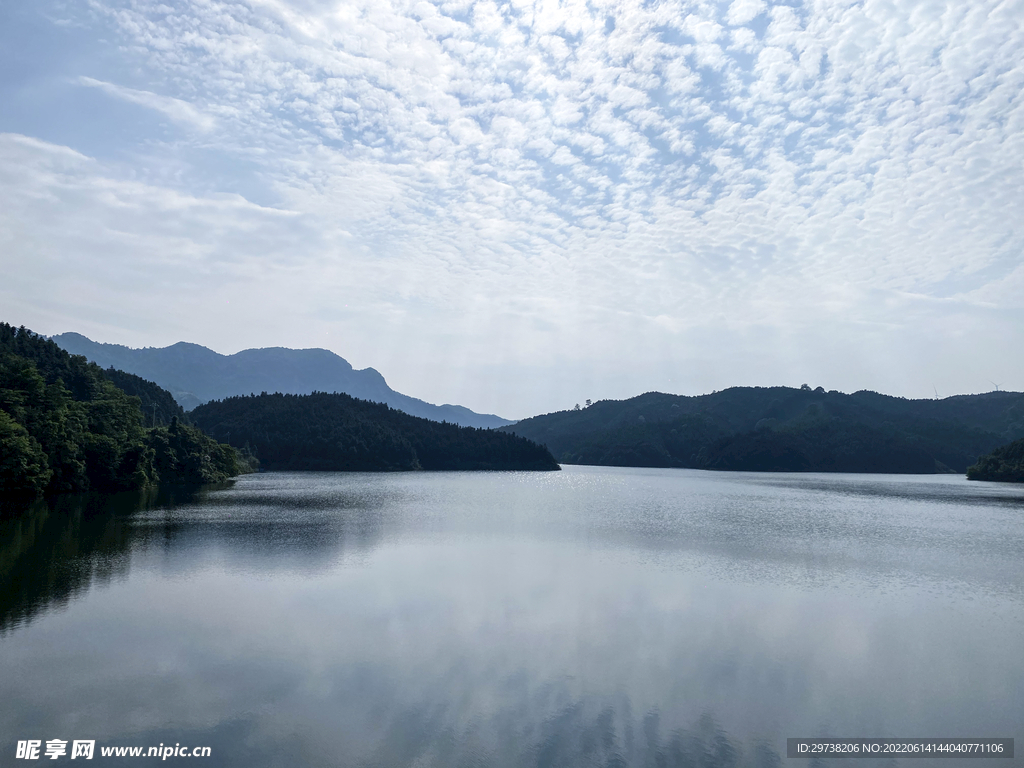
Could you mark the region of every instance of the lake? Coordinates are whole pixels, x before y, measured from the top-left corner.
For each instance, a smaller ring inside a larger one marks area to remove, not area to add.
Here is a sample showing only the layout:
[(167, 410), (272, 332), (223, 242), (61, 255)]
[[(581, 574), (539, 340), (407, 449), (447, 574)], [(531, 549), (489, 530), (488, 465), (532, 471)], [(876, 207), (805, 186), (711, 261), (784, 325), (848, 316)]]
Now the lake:
[[(199, 764), (226, 766), (672, 766), (957, 765), (963, 760), (787, 760), (786, 737), (1015, 737), (1020, 750), (1024, 718), (1024, 486), (969, 482), (958, 476), (766, 474), (566, 466), (560, 473), (269, 473), (242, 477), (229, 487), (190, 492), (67, 499), (0, 524), (0, 765), (29, 764), (14, 758), (18, 740), (94, 740), (100, 764), (149, 765), (154, 760), (100, 757), (100, 746), (202, 745), (212, 750)], [(1017, 760), (969, 761), (973, 765), (1015, 766)]]

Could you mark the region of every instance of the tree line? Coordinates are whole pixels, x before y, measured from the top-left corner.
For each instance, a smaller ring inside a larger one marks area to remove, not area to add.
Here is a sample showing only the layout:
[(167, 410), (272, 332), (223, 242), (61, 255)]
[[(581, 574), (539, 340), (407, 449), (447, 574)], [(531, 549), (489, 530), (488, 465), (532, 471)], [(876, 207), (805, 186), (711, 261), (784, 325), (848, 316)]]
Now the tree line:
[(1024, 438), (1002, 446), (980, 458), (976, 464), (968, 468), (967, 473), (968, 479), (1024, 483)]
[(461, 426), (412, 416), (383, 404), (357, 399), (342, 393), (315, 392), (308, 395), (266, 394), (233, 397), (200, 405), (189, 413), (194, 422), (209, 435), (257, 456), (261, 466), (270, 469), (376, 471), (411, 470), (558, 470), (558, 465), (547, 449), (527, 439), (493, 430)]
[(652, 392), (625, 401), (599, 401), (586, 408), (568, 410), (527, 419), (504, 429), (546, 444), (561, 462), (593, 465), (677, 467), (719, 470), (911, 473), (964, 472), (981, 457), (1002, 444), (1024, 436), (1024, 393), (1000, 392), (935, 400), (908, 400), (865, 391), (849, 394), (807, 387), (733, 388), (693, 398)]
[[(137, 489), (158, 483), (207, 483), (223, 481), (245, 469), (235, 449), (212, 440), (188, 422), (169, 394), (153, 384), (121, 372), (106, 372), (79, 356), (72, 356), (51, 341), (26, 329), (0, 322), (0, 497), (13, 504), (45, 494), (92, 491), (115, 491)], [(150, 406), (148, 415), (143, 412), (144, 399)]]

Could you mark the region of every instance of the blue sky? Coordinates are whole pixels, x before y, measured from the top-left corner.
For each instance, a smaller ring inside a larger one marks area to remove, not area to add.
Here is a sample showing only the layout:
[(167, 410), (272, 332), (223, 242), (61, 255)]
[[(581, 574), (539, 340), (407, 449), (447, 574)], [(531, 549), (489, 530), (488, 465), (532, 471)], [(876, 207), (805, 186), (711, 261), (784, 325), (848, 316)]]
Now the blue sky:
[(2, 319), (48, 334), (74, 330), (101, 341), (148, 347), (188, 340), (228, 353), (255, 346), (328, 347), (359, 367), (375, 366), (401, 392), (516, 418), (651, 390), (696, 394), (735, 385), (801, 385), (926, 397), (1024, 387), (1024, 2), (893, 0), (789, 2), (425, 2), (42, 0), (0, 5), (0, 234)]

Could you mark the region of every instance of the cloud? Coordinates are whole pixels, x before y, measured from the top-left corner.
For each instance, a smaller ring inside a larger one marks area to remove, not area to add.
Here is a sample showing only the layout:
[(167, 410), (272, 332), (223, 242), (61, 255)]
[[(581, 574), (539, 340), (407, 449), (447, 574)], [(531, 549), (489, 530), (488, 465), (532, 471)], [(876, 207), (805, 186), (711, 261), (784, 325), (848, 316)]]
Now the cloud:
[(761, 0), (733, 0), (729, 8), (727, 15), (727, 21), (730, 25), (739, 26), (747, 24), (753, 20), (765, 10), (765, 3)]
[[(667, 387), (665, 369), (692, 371), (671, 377), (676, 390), (776, 381), (788, 371), (815, 371), (830, 386), (869, 386), (926, 395), (922, 370), (937, 371), (966, 390), (970, 373), (953, 359), (936, 328), (998, 329), (979, 366), (1015, 366), (1005, 380), (1024, 373), (996, 351), (1022, 335), (992, 314), (1019, 312), (1012, 294), (1023, 258), (1024, 73), (1019, 0), (940, 7), (826, 0), (797, 8), (738, 0), (727, 6), (708, 2), (427, 3), (262, 0), (254, 3), (96, 0), (93, 15), (75, 20), (116, 41), (122, 65), (147, 91), (83, 77), (78, 81), (199, 130), (191, 144), (138, 137), (136, 151), (174, 166), (172, 174), (82, 158), (68, 177), (53, 169), (61, 149), (50, 146), (10, 188), (31, 192), (38, 231), (9, 223), (9, 248), (56, 250), (77, 247), (72, 239), (45, 230), (46, 199), (58, 199), (101, 254), (103, 241), (168, 254), (252, 287), (249, 320), (264, 308), (299, 301), (303, 320), (283, 321), (277, 343), (297, 345), (305, 327), (345, 335), (344, 354), (414, 383), (417, 394), (449, 402), (484, 397), (468, 382), (454, 395), (444, 370), (566, 369), (596, 381), (632, 366), (634, 390)], [(259, 207), (217, 193), (239, 187), (234, 168), (245, 163)], [(511, 384), (502, 393), (524, 413), (543, 409), (539, 393), (520, 397)], [(234, 331), (218, 336), (225, 346), (266, 343)], [(116, 219), (117, 210), (135, 210), (135, 220)], [(358, 305), (362, 321), (339, 311)], [(501, 402), (475, 403), (485, 410), (502, 410)]]
[(84, 86), (96, 88), (113, 97), (160, 112), (175, 122), (205, 131), (211, 131), (217, 123), (213, 117), (201, 111), (188, 102), (175, 98), (161, 95), (147, 91), (134, 89), (80, 75), (75, 81)]

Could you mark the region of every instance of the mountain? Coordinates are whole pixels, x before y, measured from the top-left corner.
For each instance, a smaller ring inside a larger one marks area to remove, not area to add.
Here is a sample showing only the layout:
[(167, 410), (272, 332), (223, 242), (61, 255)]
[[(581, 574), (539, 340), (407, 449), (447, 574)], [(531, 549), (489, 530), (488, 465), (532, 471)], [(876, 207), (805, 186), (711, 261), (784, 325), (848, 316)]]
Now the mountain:
[(651, 392), (625, 401), (600, 401), (586, 408), (533, 417), (503, 429), (546, 445), (562, 463), (626, 466), (684, 467), (725, 470), (873, 472), (900, 473), (965, 472), (980, 456), (1009, 441), (1024, 437), (1024, 393), (998, 392), (933, 400), (909, 400), (866, 391), (849, 394), (808, 388), (733, 388), (707, 395), (690, 397)]
[(481, 428), (501, 427), (512, 422), (492, 414), (478, 414), (462, 406), (448, 404), (436, 405), (396, 392), (389, 387), (381, 374), (372, 368), (356, 370), (343, 358), (327, 350), (274, 348), (248, 349), (232, 355), (222, 355), (199, 345), (182, 342), (163, 348), (134, 349), (120, 345), (97, 343), (77, 333), (64, 333), (51, 338), (60, 346), (72, 354), (82, 355), (104, 368), (113, 367), (151, 381), (170, 391), (179, 404), (188, 411), (208, 401), (256, 393), (309, 394), (313, 392), (342, 392), (359, 399), (384, 403), (413, 416)]
[(558, 470), (559, 466), (545, 448), (526, 439), (498, 431), (459, 426), (412, 416), (383, 404), (356, 399), (343, 393), (317, 393), (307, 395), (273, 394), (233, 397), (204, 404), (190, 412), (194, 421), (205, 433), (256, 456), (266, 469), (350, 471), (441, 470)]

